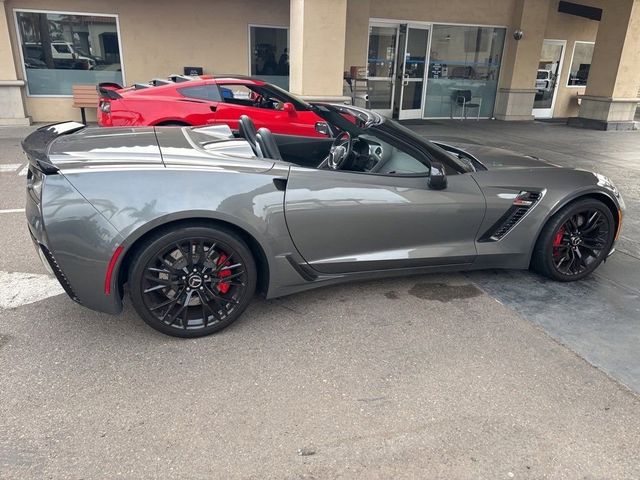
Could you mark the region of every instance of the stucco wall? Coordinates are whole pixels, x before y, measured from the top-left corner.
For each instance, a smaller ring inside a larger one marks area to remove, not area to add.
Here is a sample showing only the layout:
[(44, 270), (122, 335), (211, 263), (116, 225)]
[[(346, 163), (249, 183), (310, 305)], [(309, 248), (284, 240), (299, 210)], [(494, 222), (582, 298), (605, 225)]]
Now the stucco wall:
[[(186, 7), (171, 0), (138, 1), (124, 0), (5, 0), (5, 9), (18, 78), (23, 78), (13, 9), (18, 8), (48, 10), (55, 4), (55, 11), (118, 14), (119, 18), (124, 71), (126, 83), (144, 82), (154, 77), (182, 71), (184, 65), (203, 66), (207, 73), (249, 73), (248, 24), (286, 26), (290, 23), (290, 0), (188, 0)], [(438, 23), (453, 23), (507, 26), (508, 32), (500, 85), (508, 87), (517, 76), (507, 74), (513, 66), (508, 62), (515, 44), (510, 34), (519, 22), (516, 13), (518, 0), (347, 0), (347, 12), (344, 57), (344, 67), (366, 64), (369, 18), (377, 18)], [(566, 87), (575, 41), (596, 41), (599, 22), (557, 12), (558, 0), (550, 0), (543, 38), (567, 40), (554, 113), (556, 117), (576, 116), (578, 112), (577, 93), (584, 93), (585, 87)], [(30, 97), (25, 99), (25, 104), (34, 121), (50, 121), (65, 118), (79, 118), (79, 110), (71, 108), (71, 98), (46, 98)], [(615, 0), (580, 0), (584, 4), (608, 9)], [(536, 69), (540, 50), (530, 54), (524, 63)], [(331, 55), (332, 45), (324, 43), (326, 55)], [(1, 65), (10, 75), (14, 65)], [(322, 64), (325, 58), (312, 59)], [(526, 0), (535, 4), (536, 0)]]
[[(182, 73), (183, 66), (203, 66), (206, 73), (249, 73), (248, 24), (283, 26), (289, 26), (289, 0), (271, 0), (267, 9), (263, 0), (189, 0), (187, 8), (173, 0), (136, 1), (128, 0), (55, 0), (5, 0), (6, 8), (16, 65), (20, 66), (18, 73), (19, 78), (23, 77), (16, 34), (13, 8), (51, 10), (54, 2), (56, 11), (119, 14), (119, 19), (125, 79), (126, 83), (145, 82), (154, 77), (163, 77), (171, 73)], [(35, 122), (58, 120), (62, 117), (79, 118), (79, 110), (73, 109), (69, 98), (43, 98), (31, 97), (26, 99), (26, 107)]]

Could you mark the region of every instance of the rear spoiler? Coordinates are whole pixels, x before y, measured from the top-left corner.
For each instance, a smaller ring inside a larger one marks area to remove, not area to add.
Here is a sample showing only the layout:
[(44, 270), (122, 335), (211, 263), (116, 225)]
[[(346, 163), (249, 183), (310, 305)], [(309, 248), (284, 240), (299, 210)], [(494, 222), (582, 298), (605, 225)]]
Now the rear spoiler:
[(56, 173), (59, 169), (48, 159), (48, 153), (49, 147), (54, 140), (60, 136), (75, 133), (85, 128), (86, 124), (71, 121), (42, 126), (28, 136), (22, 142), (22, 147), (28, 158), (30, 163), (35, 165), (41, 171), (47, 174)]
[(182, 75), (178, 74), (172, 74), (167, 78), (173, 82), (178, 83), (184, 82), (191, 81), (195, 78), (191, 76)]
[(118, 99), (123, 97), (115, 91), (124, 88), (117, 83), (107, 82), (102, 82), (97, 85), (96, 89), (100, 96), (106, 98), (113, 100)]
[(154, 78), (154, 79), (150, 81), (150, 84), (154, 86), (158, 86), (167, 85), (174, 83), (173, 81), (169, 80), (162, 79), (158, 78)]

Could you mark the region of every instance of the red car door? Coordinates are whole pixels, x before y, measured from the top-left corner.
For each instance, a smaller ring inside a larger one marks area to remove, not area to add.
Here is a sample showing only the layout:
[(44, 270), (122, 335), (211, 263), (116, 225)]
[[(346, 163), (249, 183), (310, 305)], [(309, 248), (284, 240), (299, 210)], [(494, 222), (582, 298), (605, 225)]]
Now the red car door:
[(237, 130), (240, 116), (245, 115), (249, 116), (258, 128), (266, 127), (274, 133), (305, 136), (325, 136), (316, 132), (315, 126), (316, 122), (322, 122), (322, 119), (310, 111), (297, 111), (292, 103), (284, 106), (279, 102), (276, 109), (276, 103), (266, 102), (264, 107), (254, 106), (259, 99), (255, 92), (245, 85), (241, 84), (228, 84), (218, 84), (222, 100), (218, 105), (216, 115), (216, 123), (225, 123), (233, 130)]

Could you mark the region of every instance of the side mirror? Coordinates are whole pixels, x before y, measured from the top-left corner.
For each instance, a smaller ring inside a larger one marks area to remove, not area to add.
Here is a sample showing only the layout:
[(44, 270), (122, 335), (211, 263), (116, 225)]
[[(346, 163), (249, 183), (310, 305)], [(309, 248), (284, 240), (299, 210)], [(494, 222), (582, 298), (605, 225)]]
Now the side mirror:
[(283, 111), (284, 111), (291, 114), (292, 113), (296, 112), (295, 108), (293, 104), (289, 102), (285, 102), (283, 105)]
[(315, 127), (315, 131), (318, 133), (331, 137), (332, 135), (330, 128), (328, 124), (324, 122), (316, 122)]
[(430, 170), (430, 174), (428, 180), (428, 185), (430, 189), (437, 190), (441, 190), (447, 188), (447, 178), (445, 172), (444, 166), (440, 163), (435, 162), (431, 164)]

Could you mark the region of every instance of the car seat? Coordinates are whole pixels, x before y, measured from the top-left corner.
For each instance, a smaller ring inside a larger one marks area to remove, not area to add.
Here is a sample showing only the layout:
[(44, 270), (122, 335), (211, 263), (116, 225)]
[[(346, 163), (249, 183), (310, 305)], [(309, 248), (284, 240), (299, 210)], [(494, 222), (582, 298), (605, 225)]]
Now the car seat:
[(241, 115), (239, 119), (239, 133), (241, 137), (247, 140), (255, 154), (259, 158), (263, 158), (263, 153), (260, 149), (257, 138), (257, 133), (255, 125), (251, 119), (246, 115)]
[(265, 128), (260, 128), (257, 133), (257, 139), (260, 150), (264, 153), (264, 157), (276, 160), (283, 160), (280, 151), (273, 135), (271, 131)]

